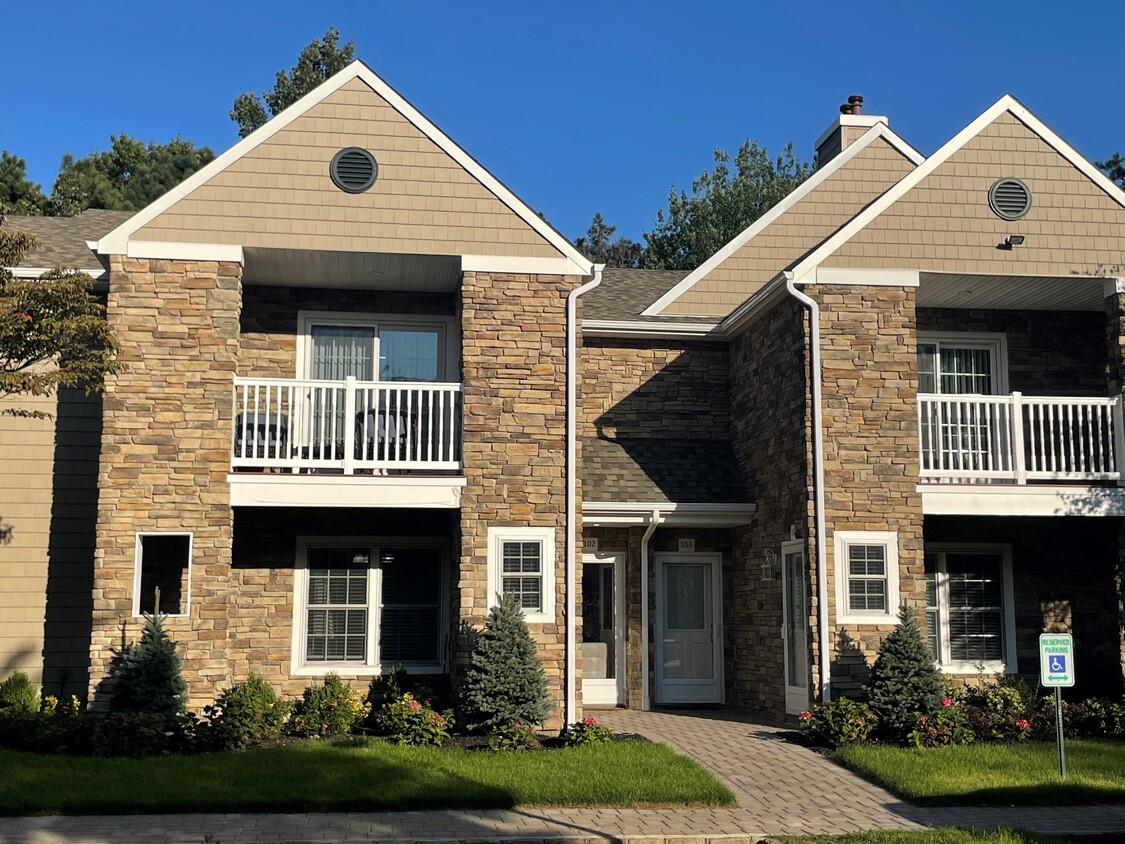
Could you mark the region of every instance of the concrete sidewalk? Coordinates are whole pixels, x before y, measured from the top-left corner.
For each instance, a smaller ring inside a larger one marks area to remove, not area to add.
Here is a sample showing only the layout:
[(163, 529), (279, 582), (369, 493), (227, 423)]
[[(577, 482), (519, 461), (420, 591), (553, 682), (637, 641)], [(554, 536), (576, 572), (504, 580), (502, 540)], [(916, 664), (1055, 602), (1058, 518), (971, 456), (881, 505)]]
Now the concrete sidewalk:
[(366, 813), (185, 815), (21, 818), (0, 819), (0, 844), (268, 844), (307, 842), (458, 842), (502, 839), (508, 842), (591, 842), (644, 840), (645, 844), (748, 844), (767, 834), (819, 834), (881, 829), (915, 829), (929, 826), (1018, 827), (1042, 832), (1125, 835), (1125, 806), (926, 808), (913, 807), (834, 764), (818, 754), (784, 739), (785, 728), (726, 711), (658, 713), (619, 710), (596, 715), (616, 731), (638, 733), (692, 756), (726, 782), (740, 803), (733, 809), (516, 809), (508, 810)]

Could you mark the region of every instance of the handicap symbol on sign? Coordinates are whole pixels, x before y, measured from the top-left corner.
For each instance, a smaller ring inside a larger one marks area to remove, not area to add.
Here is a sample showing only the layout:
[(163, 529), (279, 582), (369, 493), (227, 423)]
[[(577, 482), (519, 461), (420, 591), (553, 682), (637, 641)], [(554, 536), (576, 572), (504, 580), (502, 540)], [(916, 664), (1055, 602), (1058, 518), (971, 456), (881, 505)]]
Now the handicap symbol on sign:
[(1055, 673), (1066, 674), (1066, 657), (1063, 655), (1051, 655), (1049, 665), (1051, 673)]

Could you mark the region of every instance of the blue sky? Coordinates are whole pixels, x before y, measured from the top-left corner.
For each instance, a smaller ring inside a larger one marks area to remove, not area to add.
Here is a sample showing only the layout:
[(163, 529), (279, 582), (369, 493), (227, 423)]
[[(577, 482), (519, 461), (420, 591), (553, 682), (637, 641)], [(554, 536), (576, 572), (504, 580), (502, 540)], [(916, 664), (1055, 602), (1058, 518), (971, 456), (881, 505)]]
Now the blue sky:
[(334, 24), (366, 63), (570, 238), (583, 233), (595, 209), (633, 238), (651, 225), (671, 186), (688, 187), (718, 146), (732, 150), (748, 137), (773, 150), (792, 138), (802, 158), (851, 92), (865, 95), (865, 113), (888, 114), (892, 127), (927, 155), (1006, 91), (1012, 92), (1074, 146), (1093, 160), (1125, 148), (1125, 116), (1121, 96), (1125, 4), (1119, 0), (963, 0), (831, 2), (665, 2), (491, 2), (293, 1), (92, 4), (67, 1), (3, 4), (9, 47), (1, 146), (28, 160), (29, 175), (49, 190), (62, 155), (107, 147), (110, 132), (163, 141), (177, 134), (221, 151), (238, 139), (227, 112), (234, 97), (246, 88), (268, 89), (276, 69), (293, 65), (300, 48)]

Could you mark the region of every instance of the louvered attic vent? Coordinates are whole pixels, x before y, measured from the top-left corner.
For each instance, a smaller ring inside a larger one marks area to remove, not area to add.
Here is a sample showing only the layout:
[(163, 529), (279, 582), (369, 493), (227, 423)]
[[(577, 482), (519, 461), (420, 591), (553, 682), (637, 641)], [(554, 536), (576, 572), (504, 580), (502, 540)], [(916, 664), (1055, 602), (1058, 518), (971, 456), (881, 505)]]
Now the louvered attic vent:
[(358, 193), (368, 190), (375, 182), (378, 172), (377, 162), (369, 151), (357, 147), (348, 147), (337, 152), (331, 161), (329, 170), (333, 183), (344, 192)]
[(1003, 178), (994, 183), (989, 190), (989, 204), (995, 214), (1005, 220), (1017, 220), (1026, 215), (1032, 204), (1031, 194), (1027, 185), (1018, 179), (1010, 178)]

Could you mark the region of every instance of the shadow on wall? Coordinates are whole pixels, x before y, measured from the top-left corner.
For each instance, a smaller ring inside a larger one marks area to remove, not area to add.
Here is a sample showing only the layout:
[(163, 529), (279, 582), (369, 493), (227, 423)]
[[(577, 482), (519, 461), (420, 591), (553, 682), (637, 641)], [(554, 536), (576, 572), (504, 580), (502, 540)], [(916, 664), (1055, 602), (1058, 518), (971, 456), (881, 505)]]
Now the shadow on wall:
[(862, 650), (846, 630), (838, 630), (836, 638), (836, 643), (830, 668), (830, 674), (832, 678), (833, 697), (844, 696), (852, 698), (864, 698), (863, 685), (867, 682), (870, 672), (870, 668)]
[(88, 692), (93, 603), (93, 576), (98, 494), (97, 481), (101, 434), (102, 402), (99, 396), (88, 396), (80, 389), (62, 389), (58, 395), (52, 488), (52, 505), (49, 531), (43, 663), (43, 692), (61, 697), (73, 694), (84, 699)]

